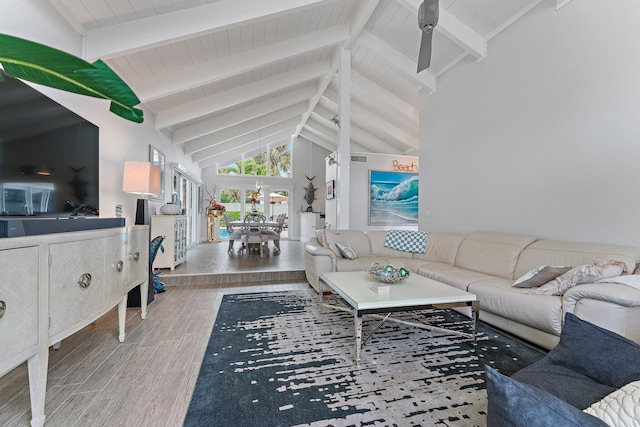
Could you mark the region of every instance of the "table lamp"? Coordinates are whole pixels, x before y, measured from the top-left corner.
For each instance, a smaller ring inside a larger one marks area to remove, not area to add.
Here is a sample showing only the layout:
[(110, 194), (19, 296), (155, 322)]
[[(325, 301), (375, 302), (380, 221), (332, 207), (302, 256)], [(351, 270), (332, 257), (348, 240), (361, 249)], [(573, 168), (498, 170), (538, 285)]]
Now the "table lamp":
[(129, 161), (124, 161), (123, 186), (123, 191), (129, 193), (140, 194), (140, 198), (137, 201), (135, 224), (149, 225), (150, 221), (148, 201), (145, 197), (147, 195), (158, 195), (160, 192), (160, 169), (156, 166), (149, 162)]

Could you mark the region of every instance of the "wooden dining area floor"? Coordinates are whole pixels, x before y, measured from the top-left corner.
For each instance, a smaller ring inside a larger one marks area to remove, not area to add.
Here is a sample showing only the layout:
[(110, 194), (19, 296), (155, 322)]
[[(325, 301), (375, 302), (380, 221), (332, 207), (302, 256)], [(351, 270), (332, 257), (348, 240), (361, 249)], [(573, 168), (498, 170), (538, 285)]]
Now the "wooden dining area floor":
[(236, 242), (232, 254), (228, 254), (228, 240), (217, 243), (201, 243), (188, 249), (186, 261), (178, 266), (174, 270), (162, 269), (159, 278), (166, 286), (189, 285), (198, 285), (205, 284), (213, 286), (226, 286), (234, 284), (243, 284), (252, 285), (260, 283), (289, 283), (306, 281), (304, 270), (304, 242), (284, 239), (280, 241), (281, 252), (275, 256), (273, 244), (269, 244), (269, 251), (261, 255), (259, 251), (245, 251), (238, 253), (240, 242)]

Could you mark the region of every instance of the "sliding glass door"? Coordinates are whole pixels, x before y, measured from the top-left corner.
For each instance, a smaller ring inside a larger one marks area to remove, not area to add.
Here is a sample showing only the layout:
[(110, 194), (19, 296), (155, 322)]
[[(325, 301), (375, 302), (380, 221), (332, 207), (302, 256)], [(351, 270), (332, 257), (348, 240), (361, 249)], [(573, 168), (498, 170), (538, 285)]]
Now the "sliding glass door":
[(177, 195), (181, 205), (183, 214), (187, 216), (187, 246), (191, 246), (200, 242), (199, 235), (199, 229), (198, 198), (198, 183), (193, 180), (179, 171), (174, 169), (172, 192)]

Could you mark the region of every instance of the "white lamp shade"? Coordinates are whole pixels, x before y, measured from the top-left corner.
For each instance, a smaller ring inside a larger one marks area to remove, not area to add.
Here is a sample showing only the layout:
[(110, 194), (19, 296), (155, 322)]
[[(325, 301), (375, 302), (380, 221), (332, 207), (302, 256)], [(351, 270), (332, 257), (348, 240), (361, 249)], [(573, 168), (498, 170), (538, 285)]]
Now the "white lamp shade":
[(126, 161), (124, 162), (123, 185), (123, 191), (125, 192), (146, 195), (158, 195), (160, 192), (160, 169), (149, 162)]

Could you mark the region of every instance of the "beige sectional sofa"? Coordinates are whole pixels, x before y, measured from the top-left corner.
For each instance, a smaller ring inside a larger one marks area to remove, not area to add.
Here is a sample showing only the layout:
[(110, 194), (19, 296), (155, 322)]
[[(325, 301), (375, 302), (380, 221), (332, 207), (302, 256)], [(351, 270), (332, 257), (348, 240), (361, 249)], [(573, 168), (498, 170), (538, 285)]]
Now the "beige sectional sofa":
[[(305, 267), (307, 280), (317, 290), (319, 277), (323, 272), (364, 270), (374, 262), (404, 267), (416, 273), (478, 295), (480, 303), (480, 320), (548, 349), (553, 347), (558, 343), (565, 312), (571, 312), (583, 319), (640, 342), (640, 289), (620, 283), (589, 283), (574, 286), (561, 296), (532, 295), (525, 289), (512, 287), (514, 281), (529, 271), (542, 265), (567, 266), (574, 267), (599, 260), (617, 260), (626, 263), (628, 272), (634, 272), (640, 260), (640, 248), (606, 244), (538, 240), (535, 236), (489, 232), (476, 232), (467, 234), (429, 232), (425, 253), (411, 253), (385, 247), (386, 231), (326, 230), (325, 248), (316, 237), (305, 244)], [(358, 257), (354, 259), (343, 258), (334, 242), (346, 243), (357, 251)]]

